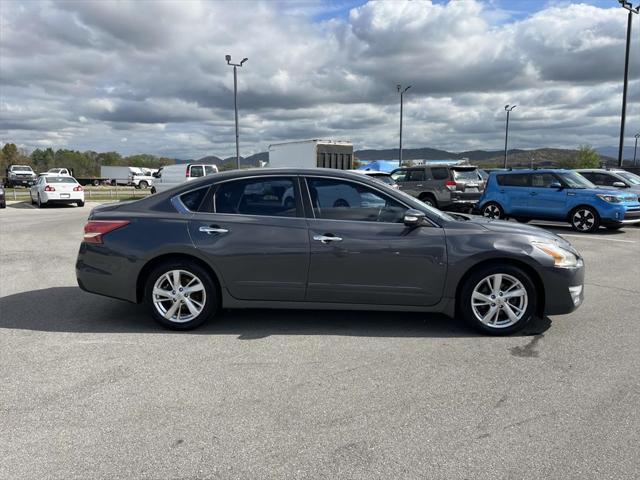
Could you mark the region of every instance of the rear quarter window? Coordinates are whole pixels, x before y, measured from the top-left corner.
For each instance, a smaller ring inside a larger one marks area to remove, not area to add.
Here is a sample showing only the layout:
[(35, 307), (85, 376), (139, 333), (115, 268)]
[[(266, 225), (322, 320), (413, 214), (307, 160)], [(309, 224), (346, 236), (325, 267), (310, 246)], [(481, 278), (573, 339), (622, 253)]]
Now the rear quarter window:
[(208, 191), (209, 187), (205, 187), (184, 194), (180, 196), (181, 202), (185, 205), (187, 209), (194, 212), (198, 211)]
[(436, 180), (444, 180), (449, 179), (449, 169), (445, 167), (434, 167), (436, 168), (431, 168), (431, 174), (433, 179)]

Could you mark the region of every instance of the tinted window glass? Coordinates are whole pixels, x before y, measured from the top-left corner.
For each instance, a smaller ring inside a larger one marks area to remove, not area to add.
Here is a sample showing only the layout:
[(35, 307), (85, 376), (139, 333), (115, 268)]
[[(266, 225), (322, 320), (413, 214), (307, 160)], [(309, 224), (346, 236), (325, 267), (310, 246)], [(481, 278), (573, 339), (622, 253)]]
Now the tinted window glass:
[(443, 167), (437, 167), (435, 168), (431, 168), (431, 174), (433, 179), (436, 180), (444, 180), (449, 178), (449, 171), (447, 168)]
[(392, 173), (391, 176), (396, 182), (402, 182), (407, 181), (408, 174), (408, 170), (397, 170)]
[(270, 177), (266, 178), (233, 181), (221, 184), (215, 195), (215, 212), (222, 213), (252, 215), (296, 217), (296, 196), (293, 180), (288, 178)]
[(210, 175), (216, 173), (215, 169), (211, 166), (205, 166), (205, 175)]
[(425, 177), (423, 168), (418, 170), (411, 170), (409, 173), (409, 181), (423, 181)]
[(587, 179), (595, 184), (597, 184), (596, 174), (593, 172), (580, 172), (580, 175), (584, 176)]
[(316, 218), (339, 220), (385, 222), (393, 223), (402, 222), (406, 208), (398, 202), (380, 192), (363, 185), (346, 181), (330, 179), (308, 178), (307, 182), (314, 212)]
[(183, 204), (191, 211), (198, 211), (201, 204), (205, 197), (209, 187), (207, 187), (183, 194), (180, 198)]
[(510, 175), (498, 175), (497, 180), (498, 184), (503, 186), (524, 187), (528, 186), (528, 175), (524, 174), (512, 174)]
[(549, 188), (552, 183), (559, 183), (559, 181), (554, 175), (547, 173), (542, 173), (538, 174), (534, 174), (530, 175), (531, 181), (531, 186), (534, 187)]
[(625, 179), (630, 183), (634, 185), (640, 185), (640, 176), (637, 175), (629, 172), (618, 172), (618, 176), (619, 175)]
[(191, 166), (190, 171), (190, 176), (193, 177), (200, 177), (204, 176), (204, 171), (203, 166)]

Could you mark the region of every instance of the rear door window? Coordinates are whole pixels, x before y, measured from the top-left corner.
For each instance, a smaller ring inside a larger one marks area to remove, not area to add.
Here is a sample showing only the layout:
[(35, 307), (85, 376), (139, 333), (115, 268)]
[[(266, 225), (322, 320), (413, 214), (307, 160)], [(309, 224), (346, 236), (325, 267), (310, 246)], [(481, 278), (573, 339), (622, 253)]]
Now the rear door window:
[(526, 174), (510, 174), (506, 175), (504, 174), (502, 175), (497, 175), (497, 183), (502, 186), (517, 187), (529, 187), (529, 176)]
[(433, 179), (436, 180), (444, 180), (449, 179), (449, 169), (445, 167), (432, 167), (431, 170), (431, 174)]
[(294, 184), (294, 179), (282, 177), (268, 177), (264, 178), (256, 178), (226, 182), (219, 186), (214, 197), (215, 212), (220, 213), (244, 215), (292, 217), (297, 216), (297, 193)]
[(409, 181), (423, 181), (425, 178), (424, 169), (414, 169), (409, 171)]
[(216, 173), (215, 169), (211, 166), (208, 165), (204, 167), (205, 169), (205, 175), (210, 175)]

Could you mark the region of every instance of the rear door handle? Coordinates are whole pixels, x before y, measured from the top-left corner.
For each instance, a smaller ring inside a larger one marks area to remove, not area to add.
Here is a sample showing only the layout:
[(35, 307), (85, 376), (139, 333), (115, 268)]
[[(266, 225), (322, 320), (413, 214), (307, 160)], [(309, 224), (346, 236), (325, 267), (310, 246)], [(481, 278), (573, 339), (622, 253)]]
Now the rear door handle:
[(217, 226), (213, 225), (214, 226), (203, 226), (199, 227), (199, 231), (210, 235), (214, 233), (219, 234), (224, 234), (229, 232), (229, 230), (224, 228), (221, 228)]
[(323, 242), (321, 243), (326, 244), (332, 242), (339, 242), (343, 240), (341, 237), (336, 236), (332, 234), (327, 234), (329, 235), (315, 235), (313, 236), (313, 240)]
[(535, 192), (530, 192), (530, 196), (535, 196), (538, 194)]

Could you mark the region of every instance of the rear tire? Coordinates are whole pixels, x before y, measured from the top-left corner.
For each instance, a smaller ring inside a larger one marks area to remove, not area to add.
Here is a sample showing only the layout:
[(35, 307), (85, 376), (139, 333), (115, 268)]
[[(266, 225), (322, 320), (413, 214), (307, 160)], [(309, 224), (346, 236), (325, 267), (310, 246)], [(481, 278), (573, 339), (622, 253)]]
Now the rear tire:
[(84, 201), (80, 201), (76, 202), (78, 207), (84, 207), (85, 203)]
[(419, 197), (419, 200), (428, 205), (434, 208), (438, 208), (438, 206), (437, 202), (433, 196), (433, 195), (428, 194), (424, 194)]
[[(215, 315), (220, 306), (216, 285), (209, 272), (195, 262), (187, 260), (183, 261), (176, 260), (163, 263), (151, 271), (146, 280), (144, 298), (154, 320), (164, 327), (173, 330), (190, 330), (198, 327)], [(186, 289), (190, 288), (199, 288), (190, 292)]]
[(518, 331), (525, 327), (536, 316), (538, 292), (534, 283), (528, 275), (520, 268), (510, 265), (494, 265), (482, 268), (472, 273), (466, 280), (460, 291), (458, 302), (458, 311), (466, 322), (472, 327), (480, 332), (492, 335), (507, 335)]
[(582, 233), (592, 233), (598, 231), (600, 224), (600, 217), (596, 210), (588, 206), (581, 206), (574, 209), (570, 214), (569, 221), (573, 229)]
[(482, 211), (482, 216), (486, 218), (493, 219), (505, 219), (504, 211), (498, 203), (494, 202), (489, 202), (483, 206)]
[(38, 193), (36, 204), (39, 209), (44, 207), (45, 205), (46, 204), (42, 202), (39, 194)]

